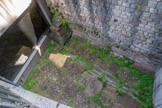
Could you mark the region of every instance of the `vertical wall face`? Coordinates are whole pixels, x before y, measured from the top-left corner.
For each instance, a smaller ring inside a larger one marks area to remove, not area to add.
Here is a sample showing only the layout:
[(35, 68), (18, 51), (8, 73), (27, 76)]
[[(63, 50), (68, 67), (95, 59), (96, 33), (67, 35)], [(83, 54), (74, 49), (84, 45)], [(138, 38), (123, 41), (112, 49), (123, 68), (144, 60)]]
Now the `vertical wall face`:
[[(100, 45), (104, 45), (111, 44), (112, 42), (125, 48), (129, 50), (125, 51), (118, 51), (122, 54), (138, 62), (146, 64), (159, 64), (162, 60), (162, 0), (46, 0), (49, 6), (52, 7), (59, 5), (59, 10), (63, 15), (66, 19), (72, 20), (73, 23), (78, 24), (82, 26), (82, 30), (80, 32), (83, 38), (90, 40), (95, 44)], [(131, 56), (129, 52), (130, 50), (135, 52), (138, 53)], [(74, 33), (79, 28), (73, 26)], [(138, 57), (139, 53), (146, 57)]]

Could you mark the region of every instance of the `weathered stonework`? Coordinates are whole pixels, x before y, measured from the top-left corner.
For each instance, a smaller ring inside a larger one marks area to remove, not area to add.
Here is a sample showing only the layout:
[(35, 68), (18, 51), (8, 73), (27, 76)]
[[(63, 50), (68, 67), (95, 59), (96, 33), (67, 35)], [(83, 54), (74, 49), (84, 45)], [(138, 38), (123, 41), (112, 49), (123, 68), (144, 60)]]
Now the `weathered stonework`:
[(72, 21), (73, 23), (71, 26), (73, 30), (74, 34), (86, 40), (91, 41), (95, 45), (103, 46), (107, 45), (111, 45), (113, 50), (135, 61), (148, 66), (155, 70), (159, 66), (162, 61), (162, 4), (162, 0), (46, 0), (48, 4), (51, 8), (57, 5), (59, 6), (59, 12), (61, 12), (65, 18)]

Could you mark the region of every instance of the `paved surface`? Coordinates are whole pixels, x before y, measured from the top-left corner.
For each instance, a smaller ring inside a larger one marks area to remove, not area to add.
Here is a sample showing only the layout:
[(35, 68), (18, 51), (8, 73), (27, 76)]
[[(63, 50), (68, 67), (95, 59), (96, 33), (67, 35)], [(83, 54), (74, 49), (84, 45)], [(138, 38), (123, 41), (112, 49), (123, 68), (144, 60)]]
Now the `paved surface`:
[[(28, 88), (31, 91), (42, 95), (46, 97), (61, 103), (72, 107), (81, 108), (109, 108), (107, 107), (114, 108), (140, 108), (141, 105), (137, 102), (139, 100), (133, 94), (138, 94), (138, 90), (131, 87), (130, 84), (136, 84), (140, 82), (125, 68), (122, 68), (117, 64), (108, 58), (100, 59), (100, 56), (96, 53), (95, 53), (90, 49), (81, 44), (77, 44), (72, 40), (65, 46), (67, 47), (62, 47), (56, 44), (49, 47), (43, 56), (34, 70), (33, 75), (29, 82), (33, 86)], [(121, 81), (124, 81), (121, 86)]]

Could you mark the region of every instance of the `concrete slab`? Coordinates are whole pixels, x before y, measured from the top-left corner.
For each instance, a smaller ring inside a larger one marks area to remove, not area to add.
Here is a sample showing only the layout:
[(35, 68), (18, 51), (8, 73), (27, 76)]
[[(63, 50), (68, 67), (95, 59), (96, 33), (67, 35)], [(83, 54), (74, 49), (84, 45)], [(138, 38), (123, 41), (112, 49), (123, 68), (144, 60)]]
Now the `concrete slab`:
[(6, 88), (7, 88), (12, 92), (21, 97), (27, 101), (31, 103), (35, 106), (39, 108), (72, 108), (65, 105), (61, 104), (57, 102), (44, 97), (33, 93), (29, 91), (24, 90), (23, 88), (17, 87), (2, 81), (0, 81), (0, 85), (5, 87)]

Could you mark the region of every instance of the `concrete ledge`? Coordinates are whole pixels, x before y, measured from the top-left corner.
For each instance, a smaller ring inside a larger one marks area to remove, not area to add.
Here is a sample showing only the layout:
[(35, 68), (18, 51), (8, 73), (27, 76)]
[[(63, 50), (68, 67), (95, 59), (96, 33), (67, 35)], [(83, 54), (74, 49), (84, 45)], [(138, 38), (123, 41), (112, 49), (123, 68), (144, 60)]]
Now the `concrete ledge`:
[(155, 75), (154, 83), (153, 94), (153, 100), (154, 108), (162, 108), (162, 66), (157, 72)]
[(39, 108), (71, 108), (71, 107), (61, 104), (57, 102), (44, 97), (33, 93), (29, 91), (27, 91), (22, 88), (17, 87), (7, 83), (0, 80), (0, 85), (8, 89), (15, 94), (19, 96), (30, 103), (34, 106), (38, 107)]

